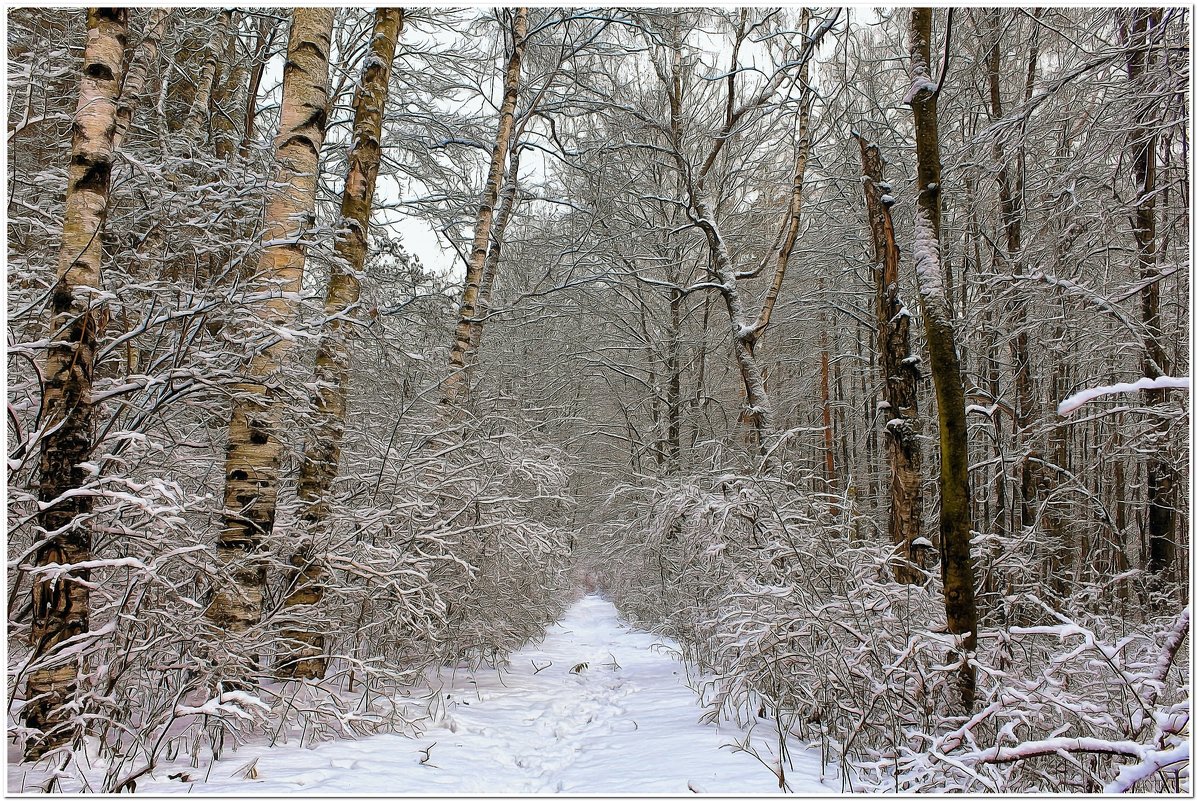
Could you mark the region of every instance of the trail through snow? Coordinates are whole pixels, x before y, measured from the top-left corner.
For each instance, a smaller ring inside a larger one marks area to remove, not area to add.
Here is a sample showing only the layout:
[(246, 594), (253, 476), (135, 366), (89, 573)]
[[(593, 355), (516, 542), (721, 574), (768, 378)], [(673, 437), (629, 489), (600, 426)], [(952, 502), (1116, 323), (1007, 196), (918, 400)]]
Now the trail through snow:
[[(442, 695), (447, 715), (417, 738), (389, 735), (323, 743), (315, 747), (247, 745), (214, 764), (205, 784), (167, 780), (167, 770), (156, 770), (157, 780), (138, 782), (138, 793), (334, 794), (409, 793), (418, 795), (520, 793), (779, 793), (775, 775), (754, 757), (725, 746), (744, 736), (736, 724), (702, 725), (697, 695), (687, 685), (684, 665), (668, 653), (675, 644), (622, 623), (610, 602), (587, 595), (550, 628), (544, 640), (514, 653), (501, 675), (491, 668), (473, 673), (444, 671)], [(839, 780), (833, 776), (822, 779), (818, 755), (791, 743), (792, 766), (785, 772), (791, 790), (803, 795), (839, 791)], [(765, 761), (773, 760), (768, 747), (770, 722), (765, 720), (754, 741)], [(246, 766), (256, 759), (256, 779), (245, 778)]]

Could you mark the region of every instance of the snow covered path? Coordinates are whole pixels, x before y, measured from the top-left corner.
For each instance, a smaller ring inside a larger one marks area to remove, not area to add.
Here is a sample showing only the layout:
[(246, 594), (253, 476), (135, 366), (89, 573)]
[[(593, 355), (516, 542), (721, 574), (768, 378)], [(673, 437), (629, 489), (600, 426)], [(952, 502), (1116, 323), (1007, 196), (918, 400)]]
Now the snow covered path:
[[(662, 648), (671, 645), (654, 635), (625, 626), (610, 603), (589, 595), (574, 605), (540, 642), (512, 655), (510, 671), (446, 674), (442, 697), (448, 707), (445, 719), (415, 739), (394, 735), (325, 743), (315, 748), (250, 746), (228, 755), (213, 767), (207, 783), (184, 784), (167, 780), (162, 770), (157, 782), (139, 782), (139, 793), (333, 794), (406, 793), (421, 795), (519, 793), (777, 793), (774, 774), (750, 755), (719, 747), (744, 735), (734, 724), (703, 726), (695, 693), (685, 685), (685, 668)], [(840, 784), (833, 776), (821, 783), (818, 754), (792, 745), (795, 770), (786, 770), (791, 790), (801, 794), (837, 792)], [(256, 779), (244, 778), (245, 766), (257, 758)], [(769, 740), (764, 727), (759, 740)]]

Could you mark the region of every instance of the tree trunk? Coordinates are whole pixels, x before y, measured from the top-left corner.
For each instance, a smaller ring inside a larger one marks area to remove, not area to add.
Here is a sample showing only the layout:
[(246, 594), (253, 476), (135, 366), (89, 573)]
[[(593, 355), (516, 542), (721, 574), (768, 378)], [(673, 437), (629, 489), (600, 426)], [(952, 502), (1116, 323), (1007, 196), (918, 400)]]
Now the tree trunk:
[(145, 35), (136, 50), (121, 86), (116, 114), (116, 120), (112, 148), (114, 152), (119, 149), (128, 130), (144, 89), (149, 68), (157, 59), (158, 46), (165, 32), (166, 24), (170, 11), (165, 8), (158, 8), (151, 11)]
[[(1026, 448), (1022, 462), (1019, 486), (1019, 525), (1026, 527), (1034, 524), (1039, 503), (1041, 451), (1031, 442), (1039, 411), (1030, 353), (1025, 299), (1017, 298), (1007, 303), (1007, 318), (1013, 334), (1012, 343), (1015, 397), (1014, 419), (1018, 445)], [(1022, 223), (1021, 197), (1022, 179), (1020, 173), (1017, 182), (1012, 178), (1005, 145), (1005, 133), (999, 133), (992, 137), (1000, 211), (1005, 244), (1005, 256), (1012, 274), (1021, 276), (1025, 272), (1020, 262)], [(996, 123), (1004, 118), (1001, 88), (1001, 10), (994, 9), (989, 12), (993, 37), (988, 60), (989, 109), (991, 121)], [(1033, 90), (1037, 59), (1037, 47), (1031, 46), (1024, 99), (1028, 101)]]
[[(1155, 211), (1157, 134), (1152, 125), (1156, 104), (1147, 84), (1146, 72), (1153, 65), (1148, 41), (1160, 20), (1160, 10), (1136, 9), (1126, 13), (1129, 18), (1123, 22), (1121, 37), (1126, 47), (1127, 75), (1133, 90), (1142, 93), (1128, 140), (1136, 189), (1133, 218), (1134, 234), (1140, 278), (1144, 286), (1141, 292), (1141, 315), (1146, 335), (1146, 345), (1142, 360), (1143, 374), (1150, 379), (1167, 375), (1170, 369), (1170, 360), (1163, 346), (1160, 317), (1159, 274)], [(1175, 523), (1176, 481), (1175, 470), (1167, 457), (1163, 429), (1157, 426), (1158, 447), (1146, 458), (1148, 570), (1155, 575), (1171, 575), (1176, 559)], [(1147, 390), (1144, 395), (1149, 406), (1161, 405), (1167, 402), (1167, 390)]]
[(187, 118), (182, 129), (183, 138), (191, 145), (199, 145), (203, 137), (201, 123), (209, 116), (209, 105), (216, 74), (218, 59), (231, 22), (231, 11), (225, 9), (218, 12), (205, 53), (205, 57)]
[[(312, 413), (317, 423), (305, 446), (297, 493), (304, 506), (301, 515), (307, 531), (292, 562), (298, 571), (294, 587), (284, 603), (289, 608), (321, 602), (325, 575), (317, 542), (329, 516), (329, 491), (338, 469), (345, 424), (350, 372), (350, 355), (345, 328), (353, 322), (360, 294), (359, 274), (363, 271), (368, 251), (368, 235), (373, 195), (380, 162), (383, 117), (398, 37), (403, 25), (403, 9), (377, 8), (370, 50), (354, 99), (353, 143), (341, 206), (342, 232), (335, 244), (338, 259), (334, 260), (325, 300), (325, 317), (317, 350)], [(326, 670), (325, 639), (323, 632), (291, 629), (283, 633), (295, 646), (281, 668), (283, 675), (306, 678), (323, 678)]]
[(237, 56), (237, 46), (241, 24), (240, 19), (231, 20), (226, 41), (221, 74), (213, 87), (210, 100), (211, 111), (211, 133), (213, 140), (213, 151), (218, 161), (228, 161), (234, 156), (244, 122), (238, 119), (247, 105), (246, 86), (247, 75), (244, 61)]
[(482, 337), (483, 329), (491, 304), (495, 282), (497, 276), (506, 229), (513, 213), (518, 197), (518, 172), (522, 147), (517, 145), (511, 151), (498, 209), (493, 226), (478, 297), (477, 310), (471, 330), (468, 360), (476, 360)]
[[(281, 337), (253, 356), (245, 380), (236, 386), (230, 423), (225, 473), (224, 524), (216, 545), (227, 581), (217, 588), (206, 614), (213, 623), (235, 634), (259, 623), (265, 573), (256, 553), (274, 525), (282, 448), (279, 433), (281, 412), (277, 393), (281, 369), (288, 357), (291, 343)], [(259, 264), (260, 289), (272, 295), (256, 311), (266, 325), (284, 327), (290, 324), (295, 314), (294, 297), (301, 287), (306, 253), (300, 241), (314, 212), (320, 150), (324, 139), (328, 85), (328, 57), (333, 16), (332, 9), (295, 9), (283, 78), (281, 117), (276, 149), (279, 164), (274, 189), (267, 203), (263, 236), (273, 244), (264, 249)]]
[[(835, 494), (837, 490), (835, 454), (835, 441), (830, 388), (830, 363), (828, 329), (828, 323), (824, 315), (820, 315), (820, 395), (823, 433), (824, 481), (827, 493)], [(820, 294), (823, 295), (823, 282), (820, 280)], [(833, 510), (838, 511), (838, 507), (833, 506)]]
[(666, 357), (666, 367), (667, 379), (665, 403), (667, 416), (665, 449), (666, 455), (666, 474), (675, 475), (681, 470), (681, 336), (683, 292), (675, 286), (670, 292), (670, 326)]
[[(951, 313), (944, 280), (945, 266), (941, 262), (940, 231), (941, 172), (937, 120), (937, 90), (929, 69), (932, 8), (911, 9), (910, 52), (913, 85), (909, 94), (914, 115), (918, 172), (918, 205), (915, 216), (914, 259), (919, 277), (920, 297), (938, 409), (940, 452), (940, 548), (947, 628), (960, 637), (965, 652), (976, 650), (977, 624), (972, 555), (970, 551), (971, 519), (968, 478), (968, 445), (963, 386)], [(975, 694), (975, 669), (966, 659), (959, 676), (960, 705), (966, 712), (972, 708)]]
[(900, 258), (890, 211), (894, 200), (882, 178), (882, 157), (878, 147), (859, 138), (866, 205), (873, 244), (877, 351), (880, 363), (885, 425), (884, 439), (890, 474), (889, 499), (890, 510), (888, 527), (890, 539), (898, 548), (899, 557), (907, 563), (895, 566), (894, 578), (903, 583), (923, 583), (925, 570), (934, 561), (931, 549), (914, 543), (921, 537), (922, 511), (922, 457), (919, 439), (922, 427), (918, 412), (917, 396), (918, 368), (910, 347), (910, 314), (900, 296), (899, 262)]
[[(755, 347), (767, 329), (784, 280), (787, 266), (798, 238), (804, 190), (805, 173), (810, 151), (809, 123), (813, 96), (808, 87), (804, 88), (799, 110), (799, 131), (790, 201), (784, 223), (784, 235), (771, 255), (775, 260), (772, 280), (759, 313), (753, 320), (747, 316), (738, 285), (740, 277), (731, 254), (715, 220), (713, 211), (703, 199), (694, 204), (698, 216), (697, 225), (706, 235), (712, 258), (712, 266), (729, 314), (732, 331), (733, 350), (745, 392), (745, 410), (741, 418), (748, 422), (761, 454), (767, 453), (774, 444), (776, 429), (771, 402), (768, 397), (764, 373), (756, 357)], [(800, 75), (801, 83), (806, 87), (808, 64), (804, 62)], [(763, 262), (751, 275), (757, 275), (765, 267)]]
[[(72, 144), (56, 282), (51, 297), (51, 342), (46, 359), (41, 418), (45, 435), (41, 442), (38, 527), (45, 533), (32, 558), (35, 568), (83, 563), (91, 558), (91, 533), (84, 518), (93, 506), (89, 493), (79, 491), (90, 472), (84, 465), (91, 457), (94, 422), (91, 389), (98, 340), (107, 321), (107, 310), (94, 304), (96, 291), (101, 288), (101, 234), (106, 220), (120, 88), (125, 69), (127, 9), (88, 9), (86, 40), (77, 108), (72, 129)], [(27, 741), (26, 756), (33, 759), (56, 747), (69, 743), (77, 733), (68, 702), (76, 691), (78, 658), (64, 655), (56, 664), (44, 661), (68, 641), (89, 631), (89, 569), (69, 568), (58, 577), (39, 575), (32, 584), (31, 669), (26, 686), (25, 725), (43, 734)]]
[(712, 257), (712, 270), (718, 283), (729, 317), (733, 350), (745, 393), (745, 409), (741, 418), (748, 423), (760, 452), (765, 454), (774, 444), (775, 427), (772, 408), (766, 389), (764, 373), (754, 354), (755, 337), (751, 325), (745, 324), (748, 319), (738, 285), (737, 272), (732, 257), (713, 217), (713, 211), (704, 201), (700, 200), (695, 204), (698, 215), (697, 225), (705, 233)]
[(478, 297), (488, 250), (495, 207), (500, 191), (506, 158), (515, 122), (515, 110), (518, 94), (521, 63), (526, 45), (528, 8), (516, 8), (512, 29), (513, 43), (504, 78), (504, 91), (488, 177), (476, 220), (473, 245), (468, 263), (454, 342), (450, 351), (449, 366), (450, 372), (443, 385), (443, 404), (451, 409), (460, 402), (465, 378), (465, 360), (470, 348), (472, 328), (479, 323)]
[(272, 46), (277, 29), (277, 24), (272, 16), (266, 15), (259, 17), (256, 31), (253, 66), (250, 72), (246, 96), (246, 114), (237, 153), (239, 159), (245, 159), (248, 155), (253, 140), (256, 122), (258, 96), (263, 75), (268, 57), (268, 52)]

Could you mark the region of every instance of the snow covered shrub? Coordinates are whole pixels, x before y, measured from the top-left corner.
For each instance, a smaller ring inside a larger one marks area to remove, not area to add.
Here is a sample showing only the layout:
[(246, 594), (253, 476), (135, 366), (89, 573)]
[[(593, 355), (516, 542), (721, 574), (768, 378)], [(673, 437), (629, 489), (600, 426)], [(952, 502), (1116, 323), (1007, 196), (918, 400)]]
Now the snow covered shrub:
[(473, 567), (462, 586), (451, 594), (449, 655), (474, 661), (500, 658), (539, 634), (563, 612), (571, 557), (570, 533), (563, 527), (563, 514), (570, 504), (564, 493), (568, 477), (563, 454), (554, 448), (508, 432), (468, 441), (460, 456), (474, 466), (475, 473), (459, 473), (440, 486), (443, 519), (460, 530), (458, 556)]
[(537, 635), (561, 610), (569, 558), (568, 531), (553, 523), (553, 509), (566, 503), (563, 493), (568, 474), (556, 450), (510, 435), (465, 440), (430, 453), (415, 451), (385, 467), (374, 496), (387, 502), (356, 503), (348, 498), (367, 495), (367, 487), (349, 493), (335, 514), (337, 535), (322, 549), (331, 576), (326, 595), (329, 602), (320, 610), (335, 641), (333, 652), (350, 672), (374, 661), (411, 671), (445, 661), (495, 659)]
[[(90, 752), (75, 754), (69, 746), (53, 749), (45, 756), (53, 767), (44, 778), (68, 790), (72, 786), (112, 792), (135, 787), (136, 777), (152, 766), (171, 738), (188, 736), (188, 728), (227, 716), (239, 721), (260, 719), (264, 705), (248, 694), (212, 694), (212, 675), (204, 660), (207, 626), (197, 591), (198, 579), (212, 568), (207, 545), (194, 542), (191, 524), (202, 515), (206, 497), (187, 492), (178, 482), (152, 477), (140, 481), (131, 465), (157, 462), (145, 440), (131, 437), (119, 441), (132, 444), (118, 456), (110, 452), (103, 463), (117, 475), (94, 475), (81, 490), (95, 498), (89, 525), (103, 534), (92, 542), (95, 556), (87, 565), (90, 617), (88, 630), (70, 643), (35, 660), (29, 645), (28, 596), (15, 591), (10, 598), (9, 685), (20, 691), (29, 671), (67, 661), (74, 663), (78, 677), (69, 700), (70, 715), (60, 722), (73, 744), (85, 741)], [(10, 484), (10, 584), (15, 590), (58, 569), (55, 565), (33, 568), (26, 562), (35, 534), (31, 519), (13, 520), (24, 505), (25, 492)], [(19, 692), (9, 696), (10, 729), (19, 740), (42, 735), (17, 725), (25, 699)], [(79, 756), (88, 757), (90, 772), (77, 765)]]
[(1013, 604), (1026, 607), (1019, 615), (1042, 617), (1042, 625), (1001, 628), (984, 637), (977, 659), (980, 701), (971, 717), (911, 740), (894, 755), (853, 765), (879, 787), (892, 791), (1031, 792), (1183, 792), (1190, 784), (1188, 735), (1190, 707), (1189, 668), (1183, 643), (1189, 631), (1190, 613), (1187, 608), (1173, 618), (1154, 619), (1143, 631), (1120, 631), (1100, 616), (1089, 616), (1083, 624), (1054, 611), (1033, 595), (1010, 599)]
[[(765, 717), (774, 721), (783, 744), (789, 735), (823, 739), (832, 758), (840, 759), (867, 746), (892, 740), (894, 730), (904, 724), (926, 725), (950, 695), (946, 667), (953, 663), (949, 636), (923, 635), (942, 614), (931, 589), (891, 582), (888, 548), (852, 542), (853, 520), (829, 498), (801, 493), (796, 485), (775, 478), (719, 475), (710, 479), (640, 490), (624, 488), (622, 498), (639, 514), (621, 522), (617, 537), (622, 564), (635, 559), (640, 571), (604, 576), (623, 610), (684, 642), (687, 657), (713, 679), (704, 694), (712, 703), (711, 718), (727, 713), (748, 724)], [(914, 670), (886, 671), (896, 655), (918, 663)], [(784, 767), (777, 765), (780, 780), (784, 781)]]
[[(970, 718), (958, 715), (954, 677), (962, 655), (955, 637), (946, 632), (938, 575), (923, 586), (893, 582), (891, 549), (884, 543), (856, 541), (846, 509), (833, 514), (829, 500), (800, 493), (796, 486), (774, 478), (719, 476), (620, 489), (614, 500), (628, 511), (597, 538), (584, 558), (627, 616), (683, 642), (685, 657), (707, 677), (701, 692), (710, 705), (708, 720), (728, 716), (751, 728), (745, 751), (763, 736), (780, 757), (766, 763), (784, 786), (789, 739), (818, 742), (825, 761), (837, 764), (844, 788), (910, 791), (1096, 791), (1104, 788), (1173, 790), (1187, 781), (1188, 689), (1184, 656), (1178, 649), (1188, 627), (1188, 611), (1174, 620), (1155, 620), (1139, 632), (1089, 613), (1077, 623), (1030, 594), (1009, 596), (992, 616), (1011, 623), (982, 625), (979, 652), (969, 657), (978, 671), (978, 701)], [(618, 554), (619, 571), (603, 570), (610, 553)]]

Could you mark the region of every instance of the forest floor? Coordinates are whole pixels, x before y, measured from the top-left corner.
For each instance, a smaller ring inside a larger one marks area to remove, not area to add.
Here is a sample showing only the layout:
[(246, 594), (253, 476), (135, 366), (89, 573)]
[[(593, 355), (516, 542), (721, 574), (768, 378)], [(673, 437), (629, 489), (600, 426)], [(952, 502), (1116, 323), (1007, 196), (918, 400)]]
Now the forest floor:
[[(702, 711), (683, 664), (675, 658), (676, 644), (623, 623), (611, 603), (593, 595), (582, 598), (548, 629), (543, 640), (515, 652), (501, 672), (488, 667), (474, 672), (446, 669), (438, 678), (445, 713), (418, 736), (384, 735), (322, 743), (311, 749), (295, 743), (271, 746), (246, 743), (210, 767), (164, 766), (138, 781), (137, 793), (330, 794), (411, 794), (422, 795), (520, 793), (668, 793), (763, 794), (779, 792), (770, 720), (762, 720), (750, 742), (756, 756), (736, 749), (747, 733), (732, 721), (706, 726), (699, 722)], [(785, 774), (789, 790), (802, 795), (839, 792), (841, 783), (832, 770), (822, 772), (818, 753), (791, 743)], [(22, 791), (21, 767), (9, 765), (9, 792)], [(198, 778), (192, 783), (166, 778), (181, 769)]]

